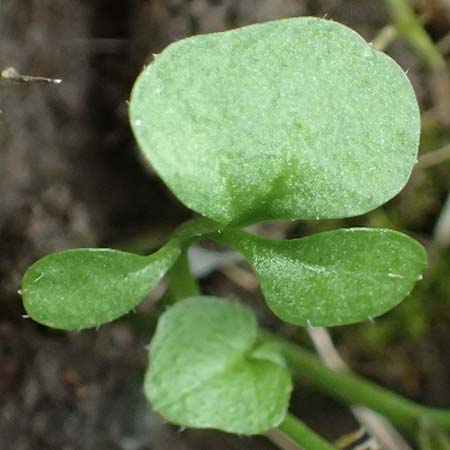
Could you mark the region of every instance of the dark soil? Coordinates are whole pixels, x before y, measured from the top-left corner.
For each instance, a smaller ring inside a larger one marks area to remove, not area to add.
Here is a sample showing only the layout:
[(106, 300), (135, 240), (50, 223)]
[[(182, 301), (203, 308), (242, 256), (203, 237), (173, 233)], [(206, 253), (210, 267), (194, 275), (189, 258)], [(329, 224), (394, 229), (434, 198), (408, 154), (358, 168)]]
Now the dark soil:
[[(181, 430), (164, 423), (143, 399), (141, 383), (146, 364), (146, 345), (151, 335), (123, 319), (96, 332), (66, 333), (49, 330), (25, 319), (18, 291), (23, 273), (32, 262), (48, 253), (75, 247), (136, 245), (142, 250), (156, 248), (175, 226), (190, 216), (139, 157), (127, 121), (127, 100), (134, 79), (144, 65), (170, 42), (192, 34), (217, 31), (276, 18), (305, 15), (325, 16), (349, 25), (370, 41), (388, 21), (382, 2), (367, 0), (114, 0), (38, 0), (2, 0), (0, 11), (0, 70), (12, 65), (22, 74), (64, 79), (61, 84), (0, 84), (0, 450), (101, 450), (274, 449), (274, 445), (264, 438), (241, 438), (217, 432)], [(444, 287), (450, 273), (449, 251), (441, 256), (440, 272), (412, 301), (413, 307), (400, 311), (391, 321), (380, 322), (380, 334), (359, 327), (337, 332), (342, 351), (358, 371), (422, 401), (441, 406), (450, 406), (450, 341), (449, 288)], [(374, 226), (380, 223), (407, 230), (426, 243), (432, 242), (432, 230), (450, 186), (449, 166), (446, 162), (431, 171), (416, 173), (409, 189), (379, 213), (358, 220)], [(298, 411), (323, 434), (334, 438), (355, 426), (345, 409), (305, 387), (294, 399)], [(409, 73), (424, 110), (433, 107), (427, 69), (418, 57), (400, 38), (387, 49)], [(428, 26), (434, 40), (441, 39), (450, 29), (450, 13), (434, 1)], [(203, 283), (208, 292), (237, 294), (241, 288), (221, 274), (213, 273)], [(437, 124), (426, 136), (429, 150), (448, 142), (450, 130)], [(418, 317), (426, 320), (420, 331), (400, 328)], [(305, 233), (318, 229), (306, 224), (290, 232)], [(428, 301), (433, 302), (431, 307), (419, 306)]]

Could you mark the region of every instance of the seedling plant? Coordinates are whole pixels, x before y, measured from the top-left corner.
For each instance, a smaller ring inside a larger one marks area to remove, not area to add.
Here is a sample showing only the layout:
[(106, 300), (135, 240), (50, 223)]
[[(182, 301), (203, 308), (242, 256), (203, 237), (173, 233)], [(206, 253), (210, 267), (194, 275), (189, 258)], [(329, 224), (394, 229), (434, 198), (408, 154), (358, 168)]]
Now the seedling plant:
[(207, 239), (226, 245), (243, 254), (255, 272), (267, 305), (279, 319), (294, 325), (331, 327), (370, 320), (390, 310), (409, 294), (426, 265), (426, 252), (418, 242), (399, 232), (386, 229), (348, 228), (290, 240), (274, 240), (244, 231), (246, 226), (269, 220), (315, 220), (356, 216), (377, 208), (397, 194), (407, 182), (417, 157), (420, 127), (419, 112), (413, 89), (401, 68), (386, 55), (374, 49), (352, 30), (335, 22), (314, 18), (292, 18), (220, 33), (190, 37), (170, 45), (142, 72), (135, 84), (130, 101), (130, 121), (140, 149), (176, 197), (200, 216), (180, 226), (162, 248), (148, 257), (110, 249), (73, 249), (50, 255), (34, 263), (25, 274), (21, 290), (26, 311), (35, 321), (53, 328), (78, 330), (102, 325), (131, 312), (166, 274), (170, 285), (165, 300), (169, 306), (160, 317), (149, 350), (149, 365), (144, 384), (145, 393), (153, 408), (170, 422), (184, 427), (213, 428), (243, 435), (263, 434), (277, 427), (307, 450), (322, 450), (334, 448), (288, 412), (293, 375), (310, 381), (314, 386), (347, 403), (365, 405), (383, 414), (403, 431), (412, 433), (423, 418), (443, 429), (450, 429), (450, 412), (421, 406), (351, 374), (332, 371), (304, 349), (261, 328), (250, 308), (236, 301), (201, 295), (187, 263), (187, 249), (195, 241)]

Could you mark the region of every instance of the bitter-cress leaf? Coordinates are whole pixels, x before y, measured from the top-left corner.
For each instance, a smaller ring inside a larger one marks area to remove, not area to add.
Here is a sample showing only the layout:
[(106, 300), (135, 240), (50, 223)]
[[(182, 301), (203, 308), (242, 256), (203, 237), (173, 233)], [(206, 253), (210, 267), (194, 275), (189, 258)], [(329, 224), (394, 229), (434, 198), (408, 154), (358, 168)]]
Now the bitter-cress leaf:
[(32, 319), (50, 327), (62, 329), (80, 329), (94, 327), (113, 320), (127, 313), (140, 303), (177, 259), (181, 249), (172, 241), (167, 245), (151, 256), (146, 257), (110, 249), (76, 249), (50, 255), (39, 260), (28, 269), (24, 276), (21, 290), (25, 309)]
[(419, 138), (419, 111), (413, 90), (402, 69), (389, 57), (371, 47), (354, 31), (336, 22), (311, 17), (280, 20), (225, 32), (191, 37), (171, 44), (142, 73), (135, 84), (130, 101), (131, 124), (141, 150), (176, 196), (190, 208), (221, 223), (243, 224), (273, 219), (302, 219), (348, 217), (364, 213), (385, 203), (403, 188), (416, 161)]
[(349, 324), (372, 319), (386, 312), (402, 301), (410, 292), (426, 266), (427, 258), (425, 250), (418, 242), (403, 234), (392, 230), (378, 229), (352, 228), (320, 233), (305, 238), (281, 241), (261, 237), (235, 230), (225, 230), (220, 234), (216, 235), (215, 239), (229, 244), (244, 254), (250, 262), (258, 277), (264, 297), (272, 311), (283, 320), (294, 324), (308, 326), (329, 326)]
[(145, 381), (145, 393), (155, 409), (169, 421), (182, 426), (198, 428), (213, 428), (235, 433), (248, 435), (262, 433), (279, 425), (285, 416), (291, 389), (291, 380), (281, 355), (268, 344), (257, 346), (257, 323), (251, 312), (238, 303), (212, 297), (191, 297), (178, 303), (160, 317), (156, 331), (150, 346), (150, 365)]

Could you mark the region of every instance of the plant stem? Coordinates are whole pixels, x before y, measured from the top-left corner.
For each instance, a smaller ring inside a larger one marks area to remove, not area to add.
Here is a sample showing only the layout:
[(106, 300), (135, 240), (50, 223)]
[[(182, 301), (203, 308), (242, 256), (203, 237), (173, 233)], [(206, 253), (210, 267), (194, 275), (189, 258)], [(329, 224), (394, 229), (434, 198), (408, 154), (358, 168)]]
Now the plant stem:
[(172, 242), (182, 248), (181, 253), (177, 261), (167, 273), (168, 284), (168, 288), (163, 298), (163, 302), (166, 306), (188, 297), (199, 295), (200, 291), (197, 282), (190, 269), (188, 259), (188, 249), (191, 243), (202, 237), (203, 235), (221, 230), (224, 226), (207, 218), (200, 217), (186, 222), (179, 226), (172, 235), (169, 244)]
[[(145, 254), (160, 247), (167, 241), (167, 228), (156, 228), (153, 226), (129, 237), (108, 243), (108, 247), (139, 254)], [(176, 228), (171, 237), (173, 239), (177, 239), (184, 241), (197, 238), (203, 234), (213, 232), (222, 228), (222, 225), (206, 218), (200, 217), (185, 222)]]
[[(375, 440), (379, 446), (385, 450), (412, 450), (403, 437), (386, 418), (366, 407), (358, 405), (350, 405), (350, 409), (357, 420)], [(326, 328), (318, 327), (310, 327), (307, 331), (320, 358), (326, 366), (334, 370), (349, 370), (346, 364), (340, 356), (332, 341), (331, 337)]]
[(337, 399), (347, 403), (363, 405), (383, 415), (403, 430), (413, 434), (420, 419), (426, 419), (446, 429), (450, 429), (450, 410), (439, 409), (423, 406), (390, 391), (358, 376), (346, 371), (336, 371), (329, 368), (316, 357), (297, 345), (281, 339), (266, 332), (262, 332), (263, 338), (278, 341), (280, 348), (286, 359), (288, 365), (296, 376), (309, 381), (315, 387)]
[(445, 125), (450, 125), (450, 82), (445, 59), (424, 28), (420, 20), (415, 14), (409, 0), (385, 0), (385, 3), (394, 24), (399, 34), (403, 35), (410, 45), (425, 62), (431, 70), (431, 78), (430, 89), (435, 105), (436, 103), (437, 116), (440, 122)]
[(387, 25), (379, 31), (377, 35), (373, 38), (372, 43), (373, 48), (382, 51), (397, 37), (397, 32), (396, 28), (392, 25)]
[(294, 416), (288, 413), (284, 421), (279, 425), (278, 429), (286, 435), (292, 440), (306, 450), (336, 450), (336, 448), (308, 427), (302, 422)]
[(165, 302), (168, 304), (172, 304), (179, 300), (192, 296), (199, 295), (200, 291), (197, 282), (191, 273), (187, 254), (188, 250), (185, 246), (177, 261), (167, 273), (168, 287), (165, 297)]
[(304, 450), (300, 445), (295, 442), (284, 433), (278, 428), (270, 430), (263, 435), (275, 445), (275, 446), (281, 450)]
[(438, 219), (435, 225), (433, 235), (434, 233), (434, 244), (441, 249), (447, 249), (450, 245), (450, 194), (449, 194), (442, 208)]
[(185, 242), (191, 242), (197, 238), (210, 233), (214, 233), (224, 228), (224, 226), (207, 218), (203, 217), (197, 217), (199, 218), (192, 219), (180, 225), (175, 231), (172, 236), (172, 238), (179, 239)]
[(417, 437), (418, 442), (420, 445), (421, 450), (450, 450), (450, 437), (441, 429), (436, 427), (432, 424), (423, 421), (419, 426)]
[(385, 3), (394, 24), (398, 32), (406, 38), (410, 44), (424, 60), (430, 66), (434, 66), (438, 65), (445, 66), (445, 60), (425, 30), (420, 20), (415, 14), (408, 0), (385, 0)]

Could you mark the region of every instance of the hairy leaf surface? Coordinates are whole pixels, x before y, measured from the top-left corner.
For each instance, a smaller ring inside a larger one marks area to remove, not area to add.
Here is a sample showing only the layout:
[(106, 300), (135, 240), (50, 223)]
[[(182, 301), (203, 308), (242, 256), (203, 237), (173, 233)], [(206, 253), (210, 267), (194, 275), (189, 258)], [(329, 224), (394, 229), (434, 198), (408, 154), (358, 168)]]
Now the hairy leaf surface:
[(36, 321), (51, 327), (63, 329), (80, 329), (94, 327), (113, 320), (127, 313), (140, 303), (177, 259), (180, 253), (180, 248), (171, 241), (167, 245), (151, 256), (146, 257), (110, 249), (76, 249), (50, 255), (39, 260), (28, 269), (24, 276), (21, 289), (26, 312)]
[(272, 219), (300, 219), (345, 217), (361, 214), (380, 206), (400, 191), (406, 183), (416, 159), (419, 139), (419, 111), (411, 85), (400, 67), (386, 55), (374, 49), (352, 30), (336, 22), (310, 17), (286, 19), (219, 33), (191, 37), (169, 45), (139, 77), (132, 92), (130, 107), (131, 123), (140, 148), (175, 195), (190, 208), (221, 223), (243, 224)]
[(145, 381), (145, 392), (153, 407), (170, 422), (183, 426), (199, 428), (213, 428), (240, 434), (255, 434), (262, 433), (280, 424), (286, 413), (291, 387), (290, 377), (281, 355), (268, 345), (256, 346), (257, 324), (251, 312), (240, 304), (213, 297), (193, 297), (178, 303), (161, 316), (150, 347), (150, 365)]
[(377, 229), (353, 228), (315, 234), (305, 238), (281, 241), (261, 237), (235, 230), (223, 231), (216, 240), (227, 243), (243, 253), (252, 265), (260, 282), (261, 288), (268, 305), (276, 315), (285, 321), (298, 325), (321, 326), (343, 325), (372, 319), (386, 312), (402, 301), (410, 292), (426, 265), (427, 259), (424, 248), (416, 241), (403, 234), (391, 230)]

